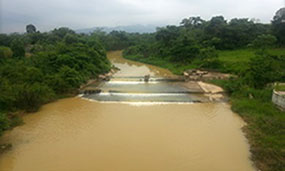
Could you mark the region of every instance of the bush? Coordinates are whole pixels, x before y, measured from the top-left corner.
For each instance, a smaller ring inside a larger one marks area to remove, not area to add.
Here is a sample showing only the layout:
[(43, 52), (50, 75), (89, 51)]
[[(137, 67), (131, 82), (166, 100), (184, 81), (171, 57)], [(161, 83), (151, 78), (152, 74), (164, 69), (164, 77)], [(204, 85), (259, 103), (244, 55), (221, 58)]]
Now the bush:
[(25, 83), (23, 84), (14, 86), (14, 91), (16, 91), (16, 104), (18, 108), (23, 109), (29, 112), (34, 112), (38, 110), (41, 105), (47, 103), (47, 102), (52, 100), (55, 96), (54, 92), (47, 86), (43, 84), (39, 83), (29, 84)]
[(11, 45), (11, 48), (13, 52), (13, 56), (16, 57), (25, 57), (25, 56), (24, 42), (23, 41), (19, 39), (16, 39), (12, 41), (10, 47)]
[(252, 42), (252, 46), (256, 48), (260, 48), (263, 49), (271, 47), (277, 42), (277, 40), (275, 36), (268, 34), (263, 34), (259, 36)]
[(9, 47), (1, 46), (0, 47), (0, 59), (9, 58), (11, 58), (13, 56), (13, 52), (12, 51)]
[(64, 67), (61, 67), (59, 71), (59, 75), (67, 84), (68, 85), (72, 88), (78, 88), (82, 82), (83, 80), (80, 74), (75, 70), (67, 66), (62, 66)]
[(1, 112), (0, 113), (0, 137), (2, 135), (3, 131), (7, 130), (10, 126), (10, 122), (6, 114)]
[(249, 68), (246, 73), (245, 75), (245, 79), (248, 85), (249, 85), (256, 88), (261, 88), (265, 87), (268, 83), (270, 83), (281, 80), (282, 79), (282, 75), (285, 75), (284, 71), (285, 70), (281, 68), (282, 63), (280, 63), (277, 59), (277, 57), (265, 54), (260, 54), (256, 56), (257, 57), (251, 59), (249, 64)]
[(14, 107), (15, 97), (14, 93), (13, 92), (12, 86), (7, 79), (1, 78), (0, 76), (0, 93), (1, 91), (0, 96), (0, 110), (9, 110), (13, 108)]

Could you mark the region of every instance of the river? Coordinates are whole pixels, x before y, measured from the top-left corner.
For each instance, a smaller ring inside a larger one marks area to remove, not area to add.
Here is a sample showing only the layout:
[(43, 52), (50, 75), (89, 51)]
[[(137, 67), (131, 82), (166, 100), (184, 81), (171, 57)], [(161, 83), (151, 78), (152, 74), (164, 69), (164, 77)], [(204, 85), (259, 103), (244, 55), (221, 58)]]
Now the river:
[[(228, 103), (162, 103), (131, 101), (122, 102), (118, 101), (101, 102), (86, 98), (76, 97), (59, 100), (43, 106), (40, 111), (23, 117), (25, 124), (5, 133), (0, 143), (12, 142), (13, 148), (0, 156), (0, 171), (190, 171), (248, 171), (255, 170), (250, 159), (249, 145), (241, 129), (245, 124), (237, 114), (233, 113)], [(108, 53), (108, 57), (114, 65), (121, 69), (114, 75), (118, 78), (137, 76), (147, 75), (163, 77), (175, 77), (169, 71), (156, 67), (122, 59), (120, 50)]]

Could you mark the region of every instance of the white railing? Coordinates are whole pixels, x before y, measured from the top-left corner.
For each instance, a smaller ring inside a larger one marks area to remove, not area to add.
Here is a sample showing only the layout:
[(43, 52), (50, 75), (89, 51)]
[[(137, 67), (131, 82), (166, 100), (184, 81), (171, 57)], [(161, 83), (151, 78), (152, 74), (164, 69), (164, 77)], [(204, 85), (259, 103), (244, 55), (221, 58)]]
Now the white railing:
[(281, 92), (273, 90), (272, 101), (273, 103), (285, 110), (285, 92)]

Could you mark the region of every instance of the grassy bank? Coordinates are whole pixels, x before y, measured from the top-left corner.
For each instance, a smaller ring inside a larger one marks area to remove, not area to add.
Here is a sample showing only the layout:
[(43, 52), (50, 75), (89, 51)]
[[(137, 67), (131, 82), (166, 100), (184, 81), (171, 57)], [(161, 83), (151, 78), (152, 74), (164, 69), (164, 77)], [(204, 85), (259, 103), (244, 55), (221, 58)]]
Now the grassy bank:
[[(250, 59), (255, 56), (256, 50), (252, 49), (241, 49), (237, 50), (230, 50), (218, 51), (218, 57), (214, 61), (220, 63), (218, 64), (220, 65), (215, 68), (211, 68), (222, 72), (231, 73), (235, 73), (233, 74), (239, 73), (247, 69), (249, 64)], [(151, 57), (151, 56), (146, 58), (140, 55), (125, 55), (124, 53), (124, 58), (149, 64), (155, 65), (169, 70), (175, 74), (182, 74), (184, 70), (203, 67), (203, 61), (199, 60), (194, 60), (190, 63), (187, 64), (183, 63), (175, 63), (170, 60), (171, 59), (165, 58)], [(268, 50), (268, 53), (272, 55), (284, 55), (285, 53), (285, 48), (275, 48), (277, 49), (272, 49)]]

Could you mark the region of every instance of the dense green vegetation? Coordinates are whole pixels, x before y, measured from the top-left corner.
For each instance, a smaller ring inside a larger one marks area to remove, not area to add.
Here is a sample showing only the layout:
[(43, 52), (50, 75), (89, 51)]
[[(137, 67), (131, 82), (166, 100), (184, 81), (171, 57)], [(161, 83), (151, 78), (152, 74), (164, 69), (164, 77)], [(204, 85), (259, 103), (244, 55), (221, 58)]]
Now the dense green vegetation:
[[(211, 82), (222, 86), (229, 94), (233, 111), (239, 113), (248, 124), (245, 130), (250, 141), (252, 154), (257, 167), (262, 170), (283, 170), (285, 165), (285, 155), (284, 151), (285, 143), (285, 113), (277, 108), (271, 101), (273, 86), (273, 82), (285, 82), (285, 45), (284, 41), (285, 29), (285, 14), (276, 14), (271, 24), (264, 24), (256, 23), (247, 19), (234, 19), (227, 21), (221, 16), (214, 17), (207, 22), (199, 17), (191, 17), (182, 21), (180, 26), (168, 26), (164, 28), (159, 28), (155, 34), (151, 35), (152, 37), (149, 42), (140, 42), (124, 50), (123, 54), (125, 58), (159, 66), (166, 68), (177, 74), (182, 74), (184, 70), (195, 68), (200, 68), (234, 74), (236, 77), (229, 80), (215, 80)], [(285, 90), (283, 86), (276, 86), (276, 90)]]
[(136, 45), (140, 43), (146, 44), (154, 41), (154, 34), (150, 33), (141, 34), (137, 33), (129, 33), (122, 31), (113, 31), (108, 34), (100, 30), (96, 30), (90, 35), (97, 37), (100, 41), (104, 47), (107, 51), (117, 50), (121, 50), (129, 47), (132, 46)]
[(5, 130), (19, 123), (19, 118), (15, 115), (15, 111), (21, 110), (31, 112), (38, 110), (41, 105), (64, 96), (75, 93), (81, 84), (85, 83), (88, 79), (95, 78), (99, 74), (107, 72), (110, 68), (110, 64), (106, 57), (106, 51), (100, 43), (96, 35), (79, 35), (67, 28), (59, 28), (47, 33), (36, 32), (35, 26), (27, 25), (27, 34), (0, 34), (0, 124), (0, 134)]
[[(214, 68), (214, 70), (221, 71), (219, 72), (238, 74), (239, 73), (245, 72), (249, 66), (250, 59), (255, 57), (257, 52), (256, 49), (252, 49), (246, 48), (245, 49), (227, 50), (217, 50), (216, 52), (218, 56), (215, 60), (215, 61), (218, 66)], [(124, 55), (124, 57), (128, 59), (150, 64), (162, 67), (168, 69), (172, 72), (179, 75), (183, 73), (185, 70), (190, 69), (198, 68), (213, 69), (213, 66), (207, 67), (206, 64), (208, 64), (198, 59), (193, 60), (191, 63), (180, 63), (170, 62), (166, 60), (159, 58), (152, 57), (144, 58), (138, 55)], [(274, 56), (282, 56), (285, 52), (285, 48), (270, 48), (272, 49), (267, 49), (267, 53)]]

